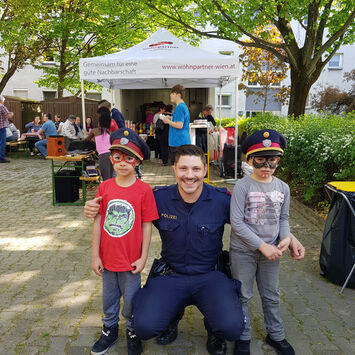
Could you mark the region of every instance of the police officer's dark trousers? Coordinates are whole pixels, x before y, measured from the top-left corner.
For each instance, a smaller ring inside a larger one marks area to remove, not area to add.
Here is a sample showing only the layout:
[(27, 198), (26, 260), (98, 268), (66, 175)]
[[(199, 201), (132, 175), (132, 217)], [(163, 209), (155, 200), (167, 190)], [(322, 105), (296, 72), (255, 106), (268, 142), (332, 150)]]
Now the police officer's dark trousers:
[(229, 341), (233, 341), (239, 339), (244, 327), (244, 319), (242, 311), (242, 307), (238, 297), (237, 286), (235, 282), (227, 278), (223, 273), (216, 271), (212, 271), (207, 273), (194, 275), (178, 274), (174, 274), (167, 276), (160, 276), (150, 279), (145, 287), (139, 290), (136, 294), (133, 301), (133, 326), (138, 337), (143, 340), (147, 340), (160, 334), (166, 330), (177, 314), (183, 310), (187, 305), (195, 305), (205, 317), (210, 326), (214, 334)]

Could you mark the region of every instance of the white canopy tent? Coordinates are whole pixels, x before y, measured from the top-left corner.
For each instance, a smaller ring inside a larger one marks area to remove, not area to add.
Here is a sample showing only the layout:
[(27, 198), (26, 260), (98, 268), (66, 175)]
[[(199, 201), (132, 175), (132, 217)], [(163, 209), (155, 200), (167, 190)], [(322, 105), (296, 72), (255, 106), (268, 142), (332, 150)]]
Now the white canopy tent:
[[(79, 63), (79, 71), (82, 84), (82, 99), (84, 99), (83, 84), (84, 80), (95, 83), (111, 89), (149, 89), (170, 88), (177, 84), (181, 84), (186, 88), (196, 88), (221, 87), (234, 80), (237, 82), (237, 57), (228, 56), (209, 52), (190, 45), (176, 37), (164, 29), (160, 29), (149, 38), (135, 46), (119, 52), (102, 56), (89, 58), (80, 58)], [(237, 136), (237, 100), (236, 102), (236, 138)], [(85, 109), (83, 104), (83, 117), (85, 117)]]

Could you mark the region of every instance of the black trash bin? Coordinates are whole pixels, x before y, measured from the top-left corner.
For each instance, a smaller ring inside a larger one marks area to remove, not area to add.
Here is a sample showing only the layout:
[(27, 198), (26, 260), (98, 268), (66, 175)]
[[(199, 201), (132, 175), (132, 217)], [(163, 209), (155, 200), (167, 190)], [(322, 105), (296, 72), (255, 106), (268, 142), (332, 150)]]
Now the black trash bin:
[[(323, 275), (332, 282), (339, 285), (343, 285), (345, 281), (350, 274), (355, 262), (355, 217), (354, 213), (355, 207), (355, 191), (348, 191), (340, 190), (340, 187), (353, 186), (355, 183), (344, 184), (344, 182), (332, 182), (325, 186), (331, 198), (331, 202), (327, 219), (326, 219), (322, 242), (319, 262)], [(355, 271), (347, 282), (347, 287), (355, 288)]]
[(56, 173), (54, 178), (55, 182), (55, 193), (56, 203), (76, 202), (79, 198), (79, 187), (80, 181), (78, 175), (78, 171), (74, 170), (69, 170), (62, 169)]
[[(229, 176), (234, 177), (235, 175), (235, 145), (230, 145), (225, 143), (223, 150), (223, 158), (224, 172), (224, 176)], [(238, 147), (237, 154), (238, 152), (237, 161), (237, 177), (240, 178), (242, 177), (241, 162), (241, 147), (239, 144)]]

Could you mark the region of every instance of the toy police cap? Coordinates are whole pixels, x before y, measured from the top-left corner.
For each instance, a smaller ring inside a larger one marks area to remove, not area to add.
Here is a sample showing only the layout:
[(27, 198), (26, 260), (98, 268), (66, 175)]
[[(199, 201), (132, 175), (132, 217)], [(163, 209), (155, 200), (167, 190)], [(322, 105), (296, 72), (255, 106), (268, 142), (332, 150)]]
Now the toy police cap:
[(284, 136), (278, 132), (274, 130), (268, 129), (263, 129), (265, 130), (260, 130), (247, 137), (242, 146), (242, 151), (247, 157), (251, 155), (254, 156), (264, 156), (283, 155), (284, 149), (286, 146), (286, 140)]
[(133, 155), (142, 161), (150, 159), (150, 150), (148, 146), (142, 138), (136, 133), (132, 130), (128, 128), (121, 128), (114, 131), (110, 136), (110, 144), (111, 142), (110, 150), (116, 149), (124, 152), (128, 154)]

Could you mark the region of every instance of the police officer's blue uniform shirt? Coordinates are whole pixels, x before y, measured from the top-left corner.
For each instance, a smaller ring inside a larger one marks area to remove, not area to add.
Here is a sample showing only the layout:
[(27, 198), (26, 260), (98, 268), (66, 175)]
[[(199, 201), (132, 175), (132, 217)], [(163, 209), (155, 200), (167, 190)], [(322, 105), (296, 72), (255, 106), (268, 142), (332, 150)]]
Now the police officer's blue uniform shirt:
[[(190, 207), (184, 202), (179, 193), (177, 185), (173, 185), (165, 187), (159, 187), (154, 190), (154, 194), (159, 214), (159, 219), (153, 222), (159, 230), (162, 241), (162, 248), (161, 255), (170, 265), (176, 272), (186, 274), (196, 274), (209, 272), (215, 268), (217, 261), (217, 256), (221, 252), (223, 244), (222, 240), (224, 229), (224, 224), (229, 223), (230, 201), (230, 195), (225, 188), (216, 188), (204, 183), (202, 193), (198, 200)], [(211, 210), (211, 206), (218, 206), (218, 208)]]

